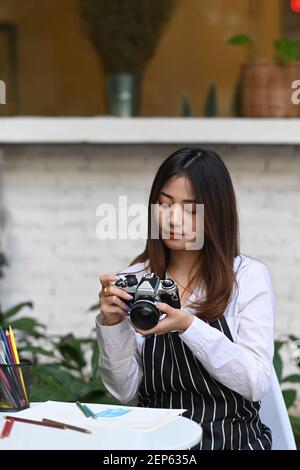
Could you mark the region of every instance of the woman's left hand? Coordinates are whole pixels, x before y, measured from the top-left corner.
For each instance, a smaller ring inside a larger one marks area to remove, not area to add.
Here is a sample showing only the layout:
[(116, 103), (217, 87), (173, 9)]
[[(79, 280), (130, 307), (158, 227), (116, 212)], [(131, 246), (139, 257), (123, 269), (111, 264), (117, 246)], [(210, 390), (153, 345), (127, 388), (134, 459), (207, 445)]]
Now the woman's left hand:
[(181, 332), (185, 331), (191, 324), (193, 320), (194, 315), (183, 310), (174, 308), (169, 305), (165, 303), (157, 303), (156, 306), (161, 312), (166, 314), (166, 317), (159, 321), (157, 325), (153, 328), (148, 330), (142, 330), (133, 325), (134, 329), (138, 332), (144, 336), (148, 335), (153, 334), (159, 335), (178, 330)]

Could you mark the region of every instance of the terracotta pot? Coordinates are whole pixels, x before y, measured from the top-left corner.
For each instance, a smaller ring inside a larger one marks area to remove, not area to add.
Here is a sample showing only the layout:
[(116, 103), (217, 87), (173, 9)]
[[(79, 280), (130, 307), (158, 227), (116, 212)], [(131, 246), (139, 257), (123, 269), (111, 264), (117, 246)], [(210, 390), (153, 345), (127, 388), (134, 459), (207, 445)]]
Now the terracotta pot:
[(242, 116), (246, 117), (290, 117), (296, 118), (300, 116), (300, 106), (292, 103), (292, 94), (294, 91), (291, 85), (294, 80), (300, 80), (300, 61), (288, 65), (282, 64), (273, 60), (254, 60), (242, 65), (241, 78), (241, 100)]

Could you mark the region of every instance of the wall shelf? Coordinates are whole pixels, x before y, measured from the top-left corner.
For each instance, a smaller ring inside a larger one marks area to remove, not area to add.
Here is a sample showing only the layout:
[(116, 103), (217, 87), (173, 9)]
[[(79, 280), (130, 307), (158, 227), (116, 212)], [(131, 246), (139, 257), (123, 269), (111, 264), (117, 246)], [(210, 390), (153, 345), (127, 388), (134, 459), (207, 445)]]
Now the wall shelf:
[(180, 118), (166, 117), (160, 118), (152, 117), (122, 118), (107, 116), (100, 117), (0, 117), (0, 144), (43, 143), (56, 144), (63, 143), (70, 144), (79, 143), (102, 144), (162, 144), (169, 143), (244, 144), (300, 144), (300, 119), (259, 119), (237, 118)]

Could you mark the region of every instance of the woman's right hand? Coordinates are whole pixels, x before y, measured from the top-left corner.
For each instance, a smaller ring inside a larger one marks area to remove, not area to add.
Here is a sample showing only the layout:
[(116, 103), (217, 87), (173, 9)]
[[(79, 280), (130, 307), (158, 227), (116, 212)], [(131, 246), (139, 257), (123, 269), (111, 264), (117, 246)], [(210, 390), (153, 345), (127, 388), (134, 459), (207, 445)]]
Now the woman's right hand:
[(110, 284), (117, 279), (116, 275), (112, 274), (107, 274), (100, 276), (100, 282), (102, 286), (102, 289), (99, 293), (99, 303), (101, 312), (103, 316), (102, 325), (106, 326), (110, 326), (115, 325), (121, 322), (124, 316), (128, 314), (129, 309), (125, 302), (121, 299), (128, 300), (134, 299), (132, 296), (122, 289)]

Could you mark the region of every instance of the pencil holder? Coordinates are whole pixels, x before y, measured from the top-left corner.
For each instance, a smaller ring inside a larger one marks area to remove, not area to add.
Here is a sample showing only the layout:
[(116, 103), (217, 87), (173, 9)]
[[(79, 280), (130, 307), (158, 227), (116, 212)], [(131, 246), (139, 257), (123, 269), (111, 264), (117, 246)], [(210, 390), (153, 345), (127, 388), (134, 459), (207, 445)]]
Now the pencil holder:
[(30, 369), (32, 362), (28, 360), (21, 360), (19, 364), (0, 364), (0, 412), (8, 412), (19, 411), (28, 408), (30, 405), (29, 397), (30, 387)]

